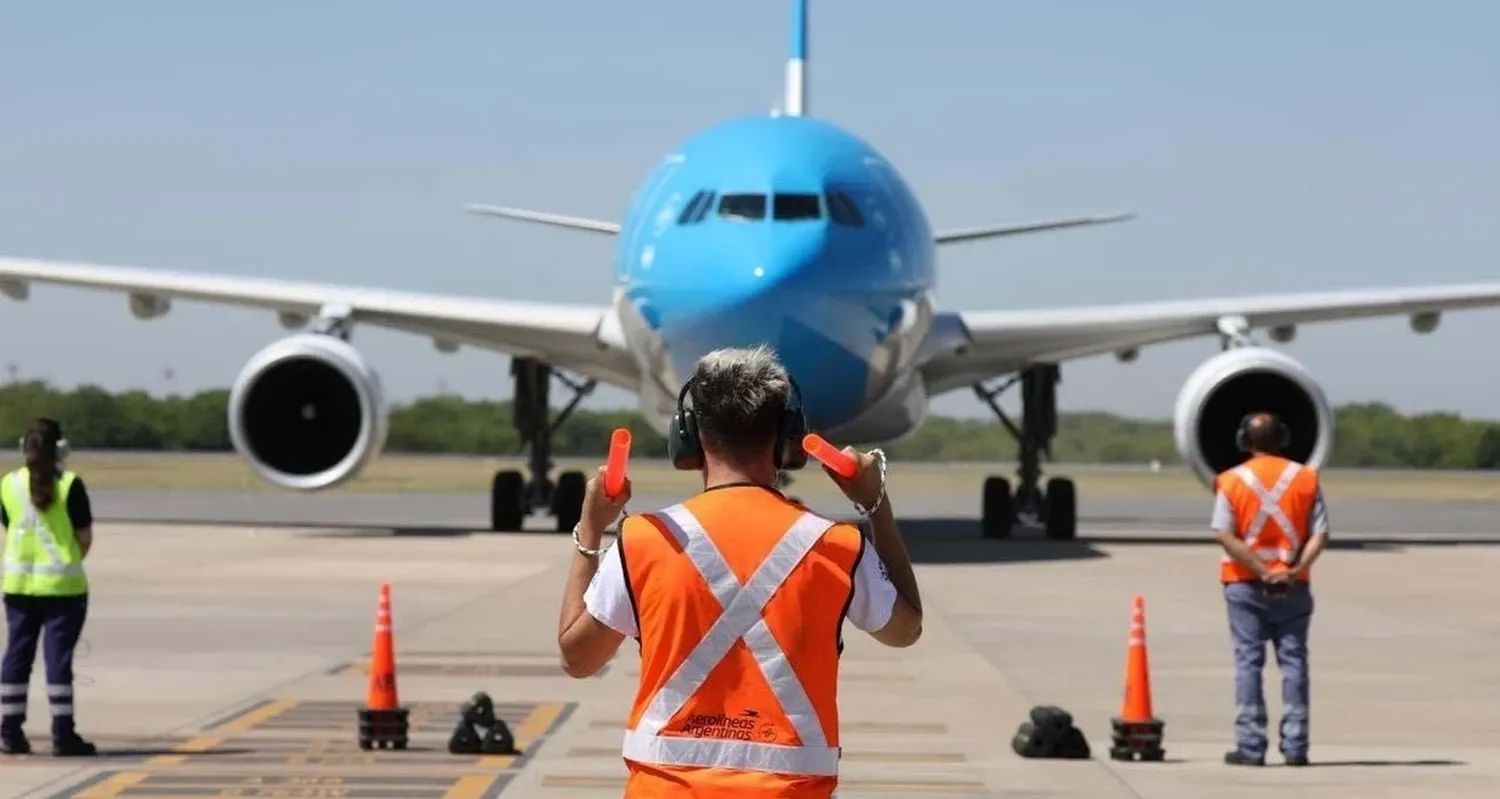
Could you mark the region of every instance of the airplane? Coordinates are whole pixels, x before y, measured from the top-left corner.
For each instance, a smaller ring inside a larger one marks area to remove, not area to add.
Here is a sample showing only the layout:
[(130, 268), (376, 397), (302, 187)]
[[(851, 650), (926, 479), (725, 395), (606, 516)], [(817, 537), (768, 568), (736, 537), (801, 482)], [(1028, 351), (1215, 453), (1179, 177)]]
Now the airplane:
[[(1445, 310), (1500, 306), (1500, 283), (1300, 293), (1029, 310), (940, 311), (934, 300), (937, 250), (975, 241), (1121, 222), (1130, 214), (934, 231), (918, 199), (893, 165), (859, 136), (808, 113), (807, 0), (793, 0), (783, 108), (724, 121), (687, 138), (658, 164), (635, 193), (620, 223), (487, 204), (470, 206), (470, 212), (615, 238), (613, 288), (608, 304), (574, 305), (511, 301), (79, 263), (0, 257), (0, 294), (26, 300), (32, 284), (51, 284), (123, 293), (137, 319), (161, 318), (180, 299), (274, 311), (289, 334), (251, 357), (233, 384), (227, 419), (234, 447), (261, 479), (287, 490), (327, 490), (354, 477), (380, 454), (385, 442), (388, 409), (377, 373), (349, 340), (356, 325), (372, 325), (429, 337), (441, 353), (473, 346), (511, 356), (517, 430), (529, 453), (527, 469), (497, 471), (491, 484), (491, 529), (515, 532), (532, 513), (552, 514), (561, 533), (574, 529), (586, 480), (577, 470), (550, 477), (552, 432), (600, 382), (634, 393), (649, 424), (664, 433), (682, 381), (698, 357), (715, 348), (771, 343), (802, 387), (809, 427), (838, 442), (896, 441), (921, 425), (933, 396), (967, 388), (988, 404), (1018, 441), (1017, 483), (992, 475), (982, 485), (981, 533), (995, 539), (1033, 525), (1055, 540), (1077, 536), (1076, 491), (1072, 480), (1053, 475), (1043, 483), (1042, 461), (1057, 431), (1057, 384), (1065, 361), (1110, 353), (1132, 362), (1144, 346), (1202, 336), (1218, 336), (1222, 350), (1195, 369), (1179, 391), (1174, 410), (1175, 447), (1202, 483), (1244, 459), (1233, 434), (1242, 416), (1255, 408), (1278, 412), (1292, 429), (1289, 456), (1319, 467), (1332, 451), (1333, 411), (1320, 385), (1300, 362), (1254, 338), (1257, 330), (1284, 344), (1306, 323), (1404, 314), (1415, 333), (1431, 333)], [(1001, 391), (1020, 386), (1023, 413), (1013, 422), (995, 402)], [(554, 378), (572, 389), (575, 397), (554, 418), (549, 397)]]

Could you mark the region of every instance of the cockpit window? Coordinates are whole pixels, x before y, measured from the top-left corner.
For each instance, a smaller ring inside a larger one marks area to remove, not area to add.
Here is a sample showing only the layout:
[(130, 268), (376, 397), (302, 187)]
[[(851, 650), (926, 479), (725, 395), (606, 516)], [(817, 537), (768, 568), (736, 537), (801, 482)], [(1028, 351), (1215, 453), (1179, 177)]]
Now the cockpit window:
[(779, 221), (802, 220), (815, 220), (821, 218), (820, 197), (816, 194), (790, 193), (776, 193), (773, 198), (773, 219)]
[(858, 228), (864, 226), (864, 220), (855, 201), (842, 191), (832, 191), (827, 194), (827, 200), (830, 218), (838, 225)]
[(718, 208), (719, 218), (741, 220), (763, 220), (766, 215), (767, 197), (762, 194), (724, 194), (721, 199)]
[(679, 225), (693, 224), (702, 221), (707, 212), (711, 208), (715, 193), (708, 191), (699, 191), (690, 199), (677, 220)]

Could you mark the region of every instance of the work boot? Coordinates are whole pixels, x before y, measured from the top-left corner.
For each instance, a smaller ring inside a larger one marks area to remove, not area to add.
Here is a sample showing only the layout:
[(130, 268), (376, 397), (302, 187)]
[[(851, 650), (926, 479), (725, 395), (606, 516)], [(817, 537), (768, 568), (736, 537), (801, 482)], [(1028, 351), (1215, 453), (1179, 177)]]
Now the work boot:
[(20, 730), (5, 730), (0, 732), (0, 753), (8, 755), (26, 755), (32, 752), (31, 745), (26, 735)]
[(1309, 765), (1307, 754), (1291, 754), (1284, 756), (1285, 765), (1293, 767), (1299, 767)]
[(92, 743), (82, 738), (76, 732), (53, 739), (52, 754), (57, 757), (91, 757), (97, 755), (97, 747)]
[(1224, 763), (1228, 765), (1251, 766), (1264, 766), (1264, 756), (1259, 757), (1247, 754), (1238, 750), (1232, 750), (1224, 754)]

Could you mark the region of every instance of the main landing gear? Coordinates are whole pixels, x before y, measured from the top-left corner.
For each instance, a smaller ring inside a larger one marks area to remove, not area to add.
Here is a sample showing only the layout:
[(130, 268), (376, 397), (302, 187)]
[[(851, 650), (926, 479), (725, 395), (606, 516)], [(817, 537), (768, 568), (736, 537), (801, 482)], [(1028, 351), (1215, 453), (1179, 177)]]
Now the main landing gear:
[[(1057, 432), (1056, 384), (1060, 381), (1060, 369), (1054, 364), (1041, 364), (1028, 367), (1006, 379), (996, 389), (988, 389), (982, 383), (974, 385), (975, 394), (991, 408), (1016, 439), (1018, 446), (1018, 484), (1013, 495), (1009, 480), (1000, 476), (987, 477), (983, 489), (981, 531), (986, 538), (1009, 538), (1016, 523), (1042, 526), (1048, 539), (1068, 540), (1076, 538), (1077, 520), (1075, 485), (1071, 479), (1056, 477), (1047, 480), (1044, 493), (1041, 486), (1041, 455), (1051, 456), (1050, 445)], [(1022, 417), (1020, 427), (1015, 426), (995, 400), (1016, 383), (1020, 383), (1022, 398)]]
[[(555, 484), (550, 481), (552, 435), (574, 410), (582, 399), (594, 390), (597, 381), (589, 380), (578, 383), (554, 372), (548, 364), (532, 358), (513, 358), (511, 371), (514, 381), (514, 421), (521, 445), (529, 449), (527, 477), (519, 470), (500, 470), (494, 475), (491, 494), (491, 529), (495, 531), (521, 531), (525, 517), (538, 510), (550, 512), (556, 519), (556, 530), (569, 533), (580, 520), (586, 485), (586, 476), (577, 470), (560, 473)], [(574, 397), (553, 420), (550, 415), (549, 402), (550, 381), (555, 376), (574, 391)]]

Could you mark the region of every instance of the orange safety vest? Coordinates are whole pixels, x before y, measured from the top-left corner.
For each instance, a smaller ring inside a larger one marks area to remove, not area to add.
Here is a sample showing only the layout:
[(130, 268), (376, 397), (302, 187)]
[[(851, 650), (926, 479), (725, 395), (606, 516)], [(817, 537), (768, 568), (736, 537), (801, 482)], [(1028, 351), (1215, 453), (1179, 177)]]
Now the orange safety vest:
[[(1318, 478), (1316, 469), (1278, 456), (1260, 455), (1217, 475), (1214, 486), (1227, 497), (1234, 517), (1238, 535), (1265, 562), (1293, 566), (1308, 535), (1308, 524), (1318, 492)], [(1221, 559), (1220, 578), (1223, 583), (1255, 581), (1256, 575), (1227, 554)], [(1306, 570), (1296, 578), (1307, 583), (1310, 579), (1310, 574)]]
[(769, 490), (751, 485), (716, 488), (660, 512), (626, 518), (618, 543), (640, 633), (641, 679), (627, 723), (622, 754), (630, 772), (626, 797), (831, 797), (836, 786), (840, 755), (837, 692), (842, 623), (852, 596), (854, 571), (865, 543), (857, 527), (823, 518)]

